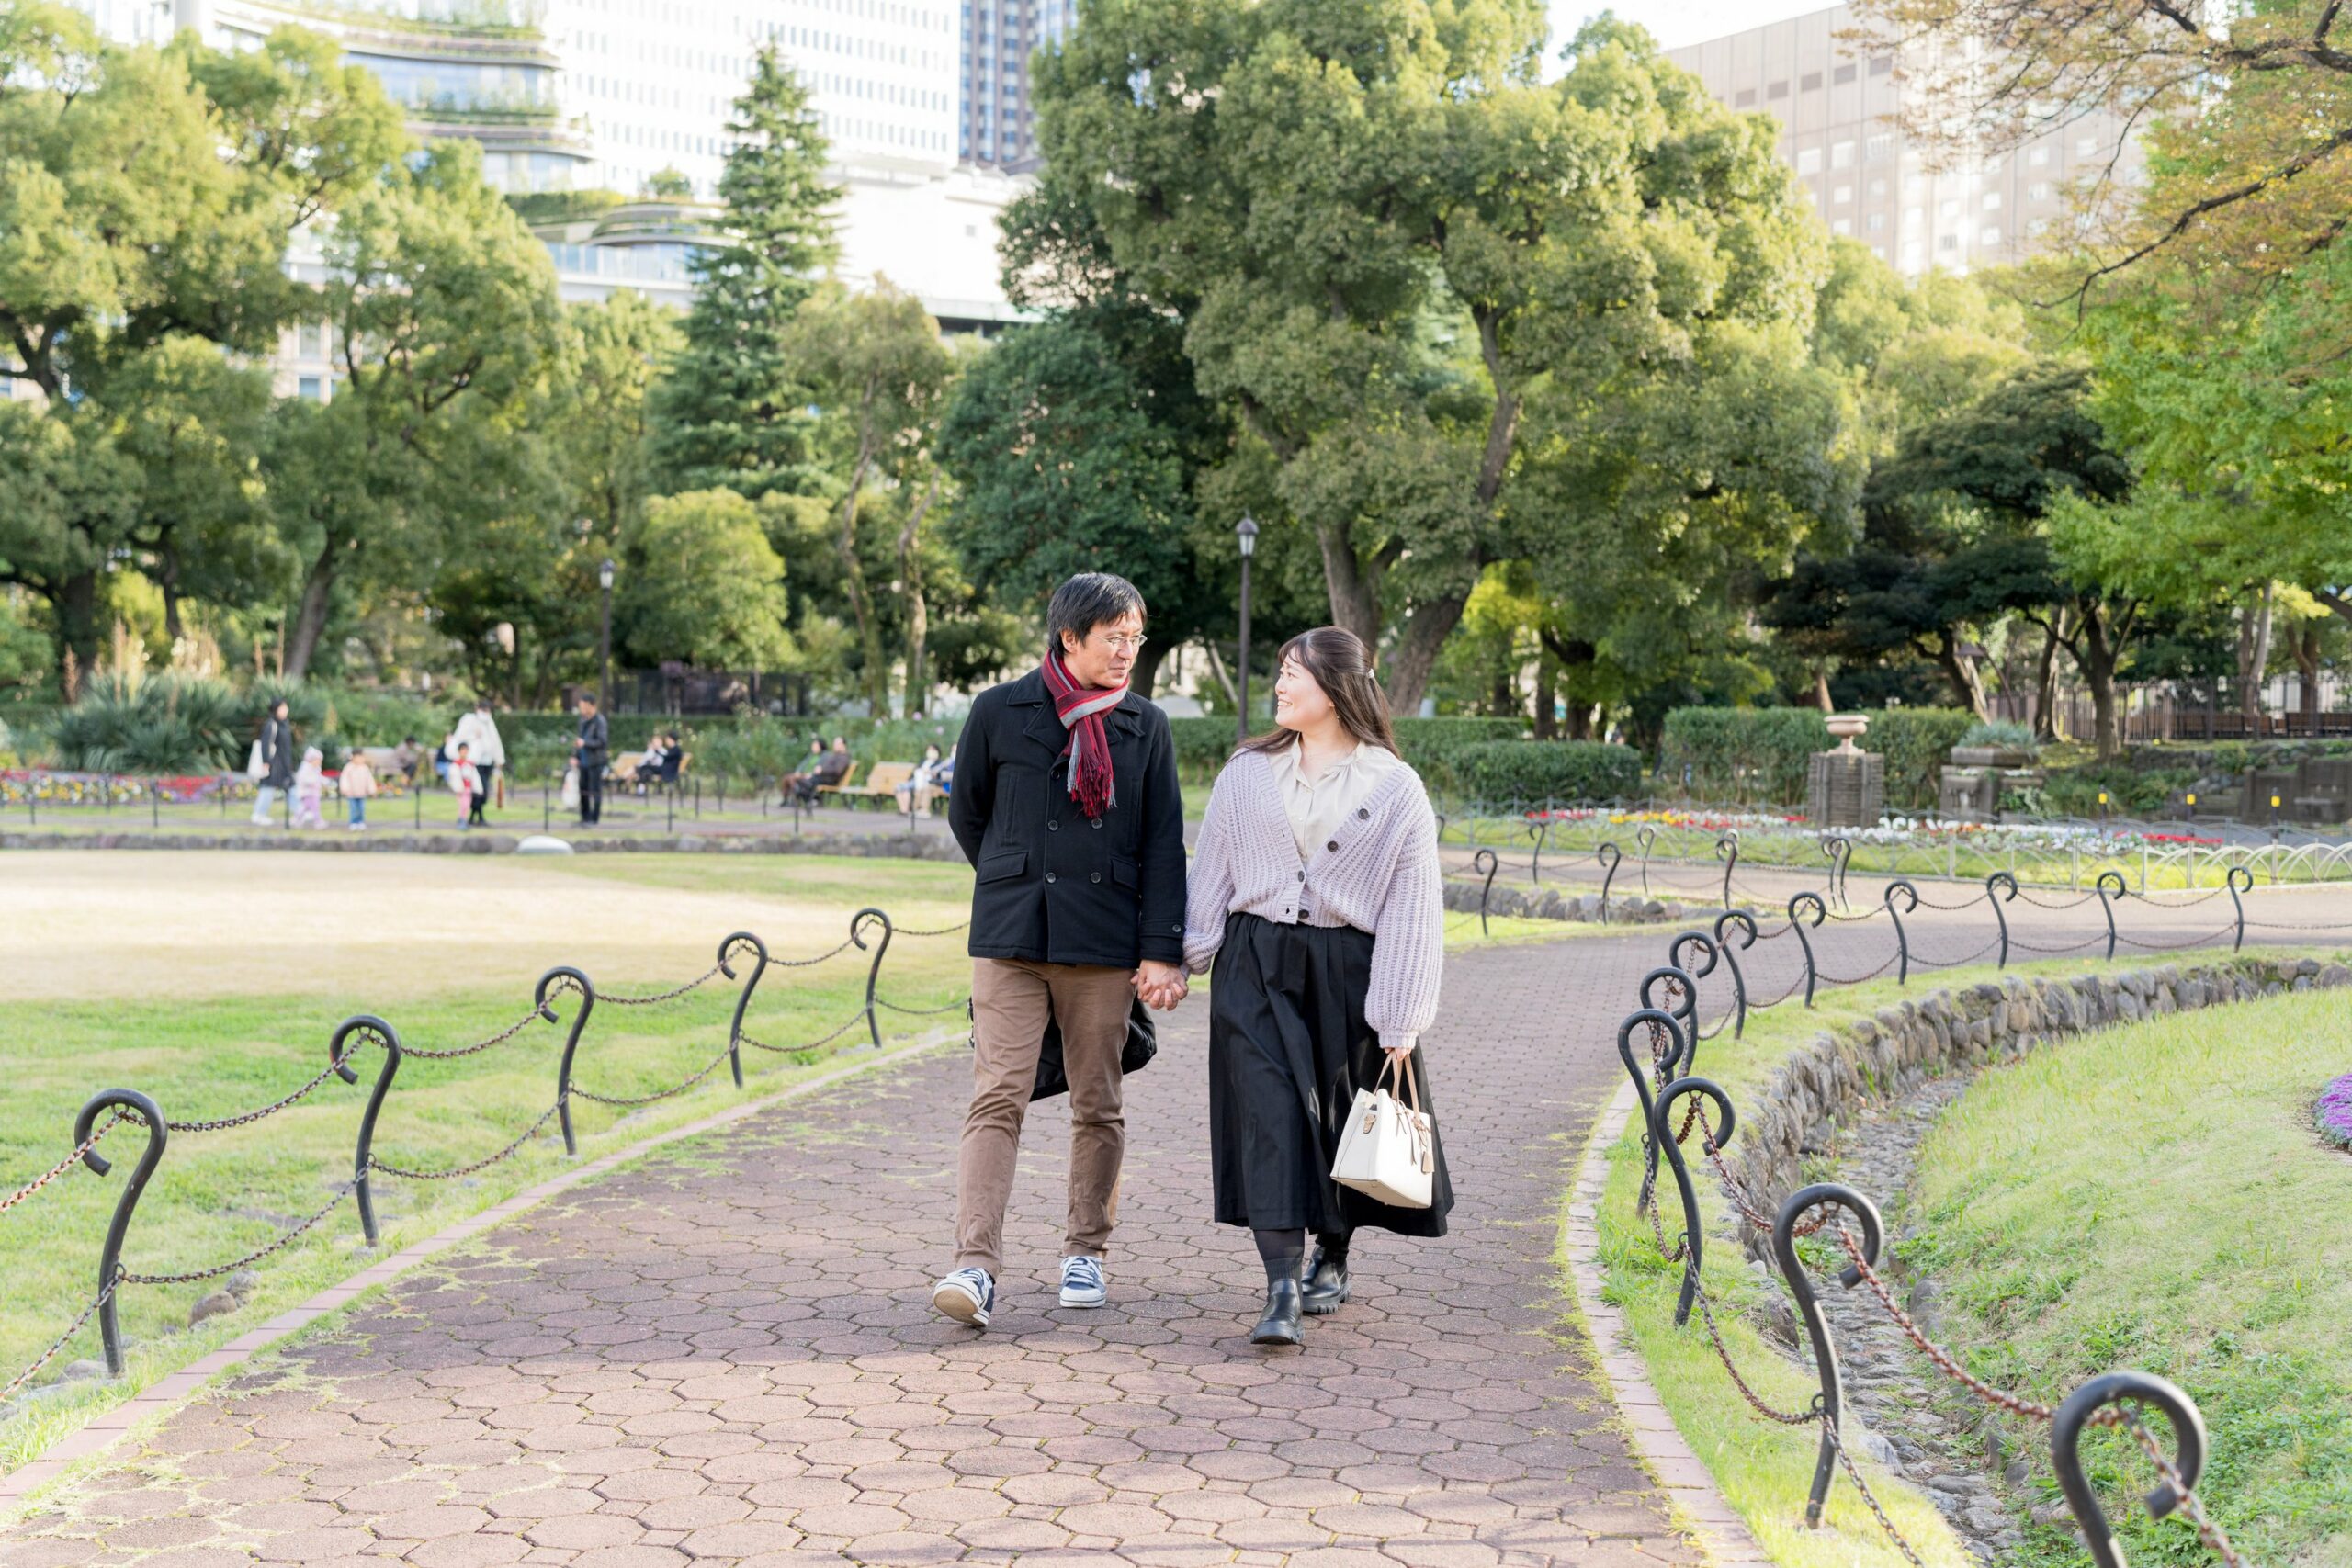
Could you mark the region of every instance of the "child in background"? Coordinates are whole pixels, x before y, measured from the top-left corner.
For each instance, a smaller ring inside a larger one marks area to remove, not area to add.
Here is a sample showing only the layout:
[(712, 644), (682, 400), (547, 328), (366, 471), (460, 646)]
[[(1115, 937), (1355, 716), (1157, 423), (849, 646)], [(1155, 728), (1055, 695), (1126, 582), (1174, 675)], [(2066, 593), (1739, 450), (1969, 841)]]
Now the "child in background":
[(306, 750), (293, 782), (294, 807), (291, 825), (297, 829), (323, 827), (321, 806), (325, 785), (322, 753), (318, 747), (311, 747)]
[(461, 742), (456, 745), (447, 771), (448, 785), (458, 800), (458, 826), (461, 830), (469, 829), (472, 800), (481, 789), (479, 772), (470, 760), (470, 745)]
[(366, 829), (366, 802), (379, 792), (371, 766), (363, 753), (355, 746), (338, 777), (338, 792), (348, 806), (348, 829), (357, 832)]

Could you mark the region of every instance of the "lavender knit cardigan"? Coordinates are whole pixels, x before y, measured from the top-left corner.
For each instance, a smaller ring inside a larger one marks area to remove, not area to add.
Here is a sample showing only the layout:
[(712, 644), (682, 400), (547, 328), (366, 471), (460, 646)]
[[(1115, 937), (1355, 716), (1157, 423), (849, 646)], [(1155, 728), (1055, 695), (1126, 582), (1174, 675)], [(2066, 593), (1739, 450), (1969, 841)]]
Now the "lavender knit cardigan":
[(1442, 981), (1444, 919), (1435, 818), (1418, 774), (1406, 765), (1380, 783), (1314, 855), (1302, 861), (1277, 782), (1264, 754), (1242, 751), (1229, 761), (1216, 783), (1198, 837), (1189, 880), (1184, 952), (1188, 969), (1205, 971), (1222, 942), (1227, 915), (1244, 911), (1275, 923), (1361, 928), (1375, 937), (1364, 1016), (1387, 1048), (1409, 1048), (1434, 1020)]

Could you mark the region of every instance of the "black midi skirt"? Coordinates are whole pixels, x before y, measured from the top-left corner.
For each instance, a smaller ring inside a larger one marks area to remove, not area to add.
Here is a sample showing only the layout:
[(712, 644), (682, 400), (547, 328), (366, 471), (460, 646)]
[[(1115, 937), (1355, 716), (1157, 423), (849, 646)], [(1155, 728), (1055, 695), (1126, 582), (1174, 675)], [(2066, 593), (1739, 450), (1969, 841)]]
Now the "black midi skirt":
[[(1220, 1223), (1266, 1229), (1308, 1228), (1327, 1236), (1370, 1226), (1412, 1236), (1442, 1236), (1453, 1197), (1441, 1133), (1436, 1138), (1432, 1205), (1425, 1210), (1390, 1206), (1331, 1180), (1329, 1171), (1357, 1089), (1374, 1086), (1385, 1060), (1375, 1033), (1363, 1020), (1374, 938), (1362, 930), (1277, 924), (1248, 913), (1233, 913), (1213, 968), (1209, 1060), (1215, 1218)], [(1422, 1107), (1441, 1127), (1421, 1053), (1412, 1058)]]

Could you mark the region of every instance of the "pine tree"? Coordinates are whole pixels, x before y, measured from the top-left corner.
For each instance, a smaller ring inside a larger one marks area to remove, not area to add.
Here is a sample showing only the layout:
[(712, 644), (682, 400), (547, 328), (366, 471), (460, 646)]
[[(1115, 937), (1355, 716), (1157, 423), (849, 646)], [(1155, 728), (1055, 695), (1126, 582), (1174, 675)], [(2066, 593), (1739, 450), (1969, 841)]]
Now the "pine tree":
[(770, 492), (808, 493), (816, 488), (811, 398), (786, 352), (786, 330), (837, 253), (831, 207), (842, 193), (824, 178), (829, 147), (819, 128), (808, 86), (770, 44), (757, 55), (752, 77), (729, 128), (734, 141), (718, 188), (727, 207), (725, 242), (702, 248), (693, 264), (699, 289), (685, 323), (684, 351), (657, 393), (654, 460), (657, 486), (670, 492), (725, 487), (754, 499)]

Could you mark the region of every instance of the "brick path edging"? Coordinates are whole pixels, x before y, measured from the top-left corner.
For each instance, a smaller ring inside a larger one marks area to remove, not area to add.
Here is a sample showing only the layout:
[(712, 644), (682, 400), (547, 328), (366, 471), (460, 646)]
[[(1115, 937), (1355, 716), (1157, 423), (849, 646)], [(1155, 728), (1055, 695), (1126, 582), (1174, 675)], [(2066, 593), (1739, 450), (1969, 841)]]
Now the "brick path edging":
[(0, 1507), (20, 1503), (80, 1462), (97, 1457), (196, 1393), (218, 1376), (345, 1306), (424, 1260), (579, 1184), (676, 1141), (707, 1134), (764, 1111), (854, 1077), (931, 1052), (951, 1042), (956, 1032), (940, 1030), (906, 1044), (645, 1138), (568, 1169), (393, 1253), (152, 1384), (122, 1404), (101, 1413), (13, 1471), (0, 1475)]
[(1570, 1200), (1565, 1224), (1564, 1246), (1577, 1303), (1594, 1340), (1598, 1374), (1623, 1418), (1636, 1453), (1657, 1479), (1661, 1494), (1690, 1529), (1712, 1562), (1723, 1568), (1769, 1568), (1773, 1562), (1716, 1487), (1710, 1471), (1685, 1441), (1648, 1378), (1638, 1352), (1626, 1339), (1623, 1314), (1605, 1299), (1596, 1218), (1609, 1170), (1609, 1153), (1622, 1135), (1635, 1100), (1631, 1081), (1622, 1084), (1591, 1129)]

